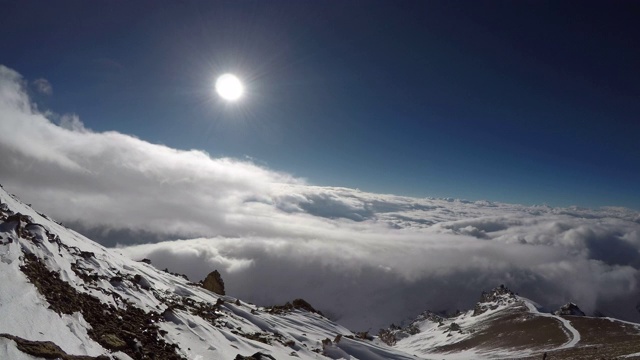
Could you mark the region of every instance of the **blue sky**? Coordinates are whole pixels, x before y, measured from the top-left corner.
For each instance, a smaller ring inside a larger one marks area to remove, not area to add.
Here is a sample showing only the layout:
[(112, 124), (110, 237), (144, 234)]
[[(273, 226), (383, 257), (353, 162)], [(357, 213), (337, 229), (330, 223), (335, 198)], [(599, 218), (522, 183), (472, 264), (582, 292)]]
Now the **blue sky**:
[[(202, 149), (214, 156), (249, 157), (270, 168), (304, 177), (314, 184), (352, 187), (370, 191), (418, 196), (441, 196), (535, 204), (596, 206), (617, 205), (640, 209), (640, 119), (640, 49), (639, 4), (629, 1), (597, 2), (542, 1), (342, 2), (199, 2), (185, 1), (149, 2), (63, 1), (48, 5), (40, 1), (2, 2), (0, 16), (0, 62), (22, 74), (27, 81), (45, 77), (53, 86), (52, 95), (31, 94), (42, 109), (78, 114), (87, 127), (96, 131), (113, 130), (180, 149)], [(247, 96), (236, 105), (225, 104), (213, 94), (214, 77), (225, 72), (234, 72), (246, 81)]]

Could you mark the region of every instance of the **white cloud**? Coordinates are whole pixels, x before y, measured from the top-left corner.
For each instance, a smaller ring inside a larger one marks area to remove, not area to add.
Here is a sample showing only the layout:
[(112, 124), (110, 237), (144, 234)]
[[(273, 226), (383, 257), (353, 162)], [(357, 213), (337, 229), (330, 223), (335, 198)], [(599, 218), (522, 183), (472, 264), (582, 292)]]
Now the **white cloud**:
[(65, 129), (77, 132), (89, 132), (89, 130), (85, 127), (84, 123), (80, 120), (79, 116), (75, 114), (63, 114), (60, 118), (59, 126)]
[[(31, 104), (19, 74), (0, 65), (0, 183), (37, 208), (109, 245), (123, 244), (122, 251), (136, 258), (150, 257), (156, 266), (182, 272), (197, 280), (216, 268), (221, 270), (230, 293), (258, 303), (281, 303), (299, 296), (356, 329), (397, 322), (428, 308), (435, 310), (470, 307), (481, 290), (504, 283), (526, 296), (553, 307), (570, 300), (578, 302), (586, 311), (599, 310), (630, 319), (640, 319), (634, 307), (639, 295), (640, 241), (640, 213), (618, 208), (591, 209), (536, 207), (445, 199), (423, 199), (367, 193), (351, 189), (309, 186), (304, 181), (245, 160), (216, 158), (197, 150), (182, 151), (154, 144), (118, 132), (89, 132), (76, 114), (61, 118), (57, 126)], [(167, 241), (178, 238), (191, 240)]]
[(43, 94), (47, 95), (51, 95), (53, 91), (52, 85), (51, 85), (49, 81), (43, 78), (35, 79), (32, 83), (36, 91)]

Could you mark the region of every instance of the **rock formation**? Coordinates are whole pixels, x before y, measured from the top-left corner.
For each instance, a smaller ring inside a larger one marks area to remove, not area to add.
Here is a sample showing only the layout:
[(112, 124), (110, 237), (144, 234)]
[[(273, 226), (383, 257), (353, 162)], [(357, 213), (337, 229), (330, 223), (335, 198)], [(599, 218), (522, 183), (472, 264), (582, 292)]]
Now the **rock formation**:
[(564, 316), (564, 315), (577, 316), (585, 316), (585, 313), (574, 303), (571, 303), (571, 302), (564, 305), (558, 310), (554, 312), (555, 315)]
[(221, 277), (220, 273), (216, 270), (208, 274), (203, 283), (202, 287), (217, 294), (221, 295), (225, 295), (224, 281)]

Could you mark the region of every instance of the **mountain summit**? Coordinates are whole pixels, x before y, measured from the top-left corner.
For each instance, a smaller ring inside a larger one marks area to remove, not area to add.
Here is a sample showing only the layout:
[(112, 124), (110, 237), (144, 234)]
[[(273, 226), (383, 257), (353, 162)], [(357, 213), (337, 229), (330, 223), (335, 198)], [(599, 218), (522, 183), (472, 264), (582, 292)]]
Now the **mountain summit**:
[(571, 316), (585, 316), (585, 313), (574, 303), (571, 302), (564, 305), (558, 310), (554, 312), (555, 315), (564, 316), (570, 315)]

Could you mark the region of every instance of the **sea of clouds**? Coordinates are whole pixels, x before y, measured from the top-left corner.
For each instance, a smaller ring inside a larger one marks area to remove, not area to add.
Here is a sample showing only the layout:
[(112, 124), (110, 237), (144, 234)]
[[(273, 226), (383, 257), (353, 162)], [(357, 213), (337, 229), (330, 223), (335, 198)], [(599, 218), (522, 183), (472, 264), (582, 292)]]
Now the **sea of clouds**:
[(489, 202), (406, 197), (362, 192), (355, 189), (311, 186), (304, 180), (243, 160), (215, 157), (198, 150), (183, 151), (155, 144), (118, 132), (94, 132), (86, 128), (76, 114), (57, 115), (39, 108), (29, 99), (29, 83), (15, 71), (0, 65), (0, 183), (27, 203), (107, 246), (114, 247), (135, 259), (150, 258), (155, 266), (186, 274), (197, 282), (215, 268), (221, 272), (229, 294), (262, 305), (279, 304), (300, 297), (353, 330), (377, 330), (381, 327), (408, 319), (427, 309), (450, 311), (472, 307), (481, 291), (503, 284), (551, 309), (573, 300), (586, 312), (599, 311), (607, 315), (640, 321), (637, 305), (640, 300), (640, 213), (614, 207), (597, 209), (534, 207)]

